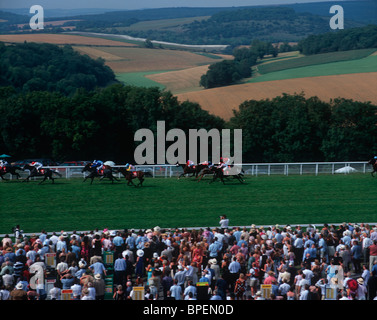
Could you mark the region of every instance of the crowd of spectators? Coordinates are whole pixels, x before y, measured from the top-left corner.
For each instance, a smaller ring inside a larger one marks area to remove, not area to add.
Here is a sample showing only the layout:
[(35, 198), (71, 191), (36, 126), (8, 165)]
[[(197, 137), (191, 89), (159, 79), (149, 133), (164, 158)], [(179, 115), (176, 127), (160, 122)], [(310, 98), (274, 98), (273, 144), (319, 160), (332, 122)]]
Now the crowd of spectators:
[[(153, 300), (323, 300), (377, 300), (377, 227), (364, 223), (357, 224), (345, 223), (338, 225), (309, 225), (305, 227), (288, 225), (229, 227), (229, 220), (222, 216), (218, 227), (194, 229), (179, 228), (163, 229), (157, 226), (146, 230), (95, 230), (88, 232), (55, 232), (48, 234), (43, 229), (39, 234), (23, 235), (18, 228), (11, 236), (5, 235), (1, 241), (0, 260), (0, 299), (5, 300), (61, 300), (63, 290), (72, 290), (72, 300), (104, 300), (106, 292), (106, 277), (112, 277), (112, 300), (135, 300), (134, 287), (144, 286), (144, 299)], [(47, 253), (55, 253), (56, 263), (52, 268), (47, 262)], [(45, 282), (37, 279), (54, 279), (53, 287), (46, 288)], [(111, 265), (104, 261), (104, 252), (113, 257)]]

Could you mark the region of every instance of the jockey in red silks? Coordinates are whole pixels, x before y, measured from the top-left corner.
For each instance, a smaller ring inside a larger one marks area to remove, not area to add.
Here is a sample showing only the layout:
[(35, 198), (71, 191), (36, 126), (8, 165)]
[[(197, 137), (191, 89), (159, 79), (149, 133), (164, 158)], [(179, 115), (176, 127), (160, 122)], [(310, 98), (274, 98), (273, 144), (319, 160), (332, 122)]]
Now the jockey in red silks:
[(192, 160), (187, 160), (186, 165), (189, 167), (194, 167), (195, 164), (194, 163)]
[(31, 166), (33, 166), (37, 169), (38, 173), (41, 168), (42, 168), (43, 164), (39, 162), (35, 161), (34, 160), (31, 164)]

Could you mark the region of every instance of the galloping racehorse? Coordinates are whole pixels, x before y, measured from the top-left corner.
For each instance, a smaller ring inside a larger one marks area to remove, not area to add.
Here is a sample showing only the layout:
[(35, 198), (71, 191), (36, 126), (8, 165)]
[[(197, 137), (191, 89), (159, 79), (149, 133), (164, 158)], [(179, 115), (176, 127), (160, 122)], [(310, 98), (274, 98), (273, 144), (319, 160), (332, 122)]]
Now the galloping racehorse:
[(93, 182), (94, 178), (99, 177), (101, 181), (103, 178), (107, 178), (110, 179), (113, 184), (114, 182), (114, 180), (119, 181), (117, 178), (112, 175), (112, 170), (110, 167), (106, 166), (105, 165), (105, 169), (100, 172), (95, 168), (92, 168), (92, 163), (87, 163), (83, 169), (82, 168), (82, 173), (86, 172), (86, 171), (90, 173), (84, 178), (83, 182), (84, 182), (88, 179), (91, 179), (91, 185)]
[(368, 163), (369, 164), (371, 164), (373, 168), (373, 171), (371, 173), (372, 177), (374, 177), (374, 173), (377, 172), (377, 163), (376, 159), (373, 158), (369, 160)]
[(223, 172), (222, 168), (215, 168), (214, 171), (214, 176), (212, 181), (209, 182), (211, 183), (218, 179), (219, 177), (223, 184), (225, 184), (224, 180), (224, 176), (225, 178), (229, 177), (232, 177), (236, 179), (242, 183), (245, 181), (242, 177), (243, 177), (244, 173), (243, 168), (240, 173), (237, 174), (227, 175)]
[(198, 182), (200, 182), (202, 178), (206, 175), (214, 175), (215, 173), (216, 167), (214, 166), (208, 167), (208, 166), (206, 167), (200, 171), (200, 172), (198, 176), (199, 177)]
[(10, 179), (6, 179), (2, 176), (4, 176), (9, 173), (9, 174), (13, 176), (14, 174), (17, 178), (17, 179), (21, 178), (21, 177), (17, 171), (19, 171), (17, 170), (23, 171), (23, 168), (22, 168), (18, 166), (7, 165), (0, 169), (0, 176), (2, 180), (8, 180)]
[(203, 164), (198, 164), (193, 166), (189, 166), (186, 164), (181, 164), (177, 163), (176, 166), (179, 166), (183, 168), (183, 173), (179, 175), (178, 179), (179, 179), (184, 176), (190, 174), (192, 174), (191, 177), (195, 176), (197, 178), (200, 171), (208, 166)]
[(37, 168), (28, 164), (26, 164), (23, 168), (23, 170), (29, 170), (30, 172), (29, 176), (23, 180), (24, 183), (24, 181), (28, 182), (30, 178), (35, 177), (43, 176), (44, 178), (39, 184), (43, 183), (44, 181), (48, 179), (52, 180), (52, 183), (54, 183), (55, 178), (52, 176), (55, 174), (59, 176), (59, 177), (63, 177), (62, 176), (58, 171), (47, 168), (41, 168), (38, 172)]
[[(125, 168), (123, 167), (119, 167), (115, 170), (118, 172), (122, 173), (125, 178), (128, 182), (127, 185), (133, 184), (135, 187), (140, 186), (142, 186), (142, 184), (144, 180), (145, 173), (142, 171), (129, 171)], [(139, 181), (139, 182), (136, 186), (134, 183), (132, 180), (135, 179), (136, 177)]]

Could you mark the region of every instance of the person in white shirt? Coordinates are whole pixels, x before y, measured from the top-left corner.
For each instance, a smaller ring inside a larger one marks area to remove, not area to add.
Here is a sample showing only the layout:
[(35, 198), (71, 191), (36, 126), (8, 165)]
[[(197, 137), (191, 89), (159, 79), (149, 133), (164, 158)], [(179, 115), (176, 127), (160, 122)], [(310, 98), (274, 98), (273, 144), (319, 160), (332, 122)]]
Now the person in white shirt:
[(57, 282), (56, 283), (55, 281), (54, 286), (49, 292), (51, 301), (52, 300), (60, 300), (61, 298), (61, 289), (59, 287)]
[(229, 218), (228, 220), (226, 215), (222, 215), (221, 217), (220, 215), (220, 219), (219, 223), (222, 229), (227, 229), (229, 225)]

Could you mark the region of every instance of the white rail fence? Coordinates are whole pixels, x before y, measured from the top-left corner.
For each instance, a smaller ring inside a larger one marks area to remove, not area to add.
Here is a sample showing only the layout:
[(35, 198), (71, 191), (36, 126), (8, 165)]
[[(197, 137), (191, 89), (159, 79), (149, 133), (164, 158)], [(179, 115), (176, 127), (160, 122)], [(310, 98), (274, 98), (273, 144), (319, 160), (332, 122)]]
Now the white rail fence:
[[(340, 173), (347, 174), (353, 172), (364, 173), (370, 173), (373, 167), (366, 162), (304, 162), (302, 163), (246, 163), (242, 164), (245, 175), (255, 176), (266, 175), (309, 175), (332, 174), (336, 174)], [(182, 167), (174, 165), (167, 165), (137, 165), (135, 169), (144, 171), (151, 177), (166, 177), (164, 178), (178, 177), (183, 171)], [(82, 173), (83, 166), (52, 166), (48, 167), (44, 167), (56, 170), (62, 174), (62, 176), (68, 179), (75, 178), (84, 178), (88, 173), (86, 172)], [(26, 178), (30, 171), (26, 170), (24, 171), (18, 171), (22, 178)], [(117, 173), (114, 175), (121, 178), (123, 174)], [(9, 176), (10, 179), (15, 179), (15, 176), (11, 176), (7, 174), (5, 177)], [(124, 165), (119, 165), (116, 167), (124, 167)], [(39, 177), (33, 179), (39, 179)]]

